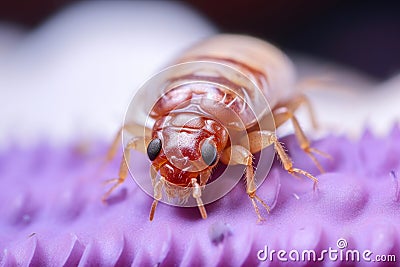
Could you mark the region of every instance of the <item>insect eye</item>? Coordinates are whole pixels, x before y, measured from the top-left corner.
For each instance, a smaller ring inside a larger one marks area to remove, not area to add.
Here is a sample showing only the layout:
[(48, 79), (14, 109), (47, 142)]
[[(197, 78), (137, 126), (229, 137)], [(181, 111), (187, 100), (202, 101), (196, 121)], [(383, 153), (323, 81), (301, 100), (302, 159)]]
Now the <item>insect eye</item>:
[(161, 140), (157, 138), (154, 138), (149, 144), (147, 148), (147, 154), (150, 160), (153, 161), (157, 157), (161, 150), (162, 146)]
[(211, 142), (207, 140), (202, 144), (201, 149), (201, 154), (204, 161), (207, 165), (211, 166), (216, 163), (217, 157), (217, 150), (214, 144)]

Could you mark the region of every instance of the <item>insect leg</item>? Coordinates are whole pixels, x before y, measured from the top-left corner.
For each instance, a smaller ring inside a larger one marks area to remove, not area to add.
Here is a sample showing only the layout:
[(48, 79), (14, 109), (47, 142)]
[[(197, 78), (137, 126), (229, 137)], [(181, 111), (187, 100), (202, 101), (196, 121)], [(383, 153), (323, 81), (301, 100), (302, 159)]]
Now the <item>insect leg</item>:
[(102, 200), (104, 203), (110, 195), (118, 186), (124, 182), (128, 174), (128, 165), (127, 165), (130, 159), (130, 151), (133, 149), (146, 153), (146, 149), (145, 145), (150, 141), (150, 139), (146, 137), (133, 137), (124, 148), (124, 156), (121, 162), (120, 167), (119, 174), (119, 178), (115, 178), (105, 181), (105, 183), (114, 183), (114, 185), (103, 195)]
[[(122, 137), (122, 132), (125, 130), (135, 136), (141, 136), (145, 133), (150, 133), (151, 131), (150, 129), (146, 128), (143, 126), (136, 124), (126, 124), (119, 129), (106, 155), (105, 164), (111, 161), (115, 156)], [(143, 130), (145, 129), (146, 131)]]
[(281, 107), (277, 109), (274, 109), (273, 114), (276, 125), (278, 127), (288, 120), (291, 120), (295, 131), (295, 135), (302, 150), (309, 156), (322, 174), (324, 170), (314, 155), (314, 153), (321, 155), (328, 158), (332, 158), (329, 155), (310, 146), (310, 142), (306, 136), (299, 123), (296, 117), (293, 113), (294, 112), (293, 107), (297, 108), (298, 106), (294, 104), (294, 107), (289, 104), (285, 107)]
[[(319, 129), (318, 124), (315, 116), (315, 112), (307, 96), (303, 94), (301, 94), (287, 101), (279, 104), (273, 109), (276, 110), (283, 107), (288, 109), (292, 111), (292, 112), (296, 111), (299, 107), (303, 105), (306, 107), (309, 118), (314, 129)], [(278, 128), (282, 123), (286, 121), (285, 119), (283, 122), (275, 122), (276, 124), (276, 128)]]
[(309, 173), (303, 170), (293, 167), (293, 163), (292, 161), (285, 151), (282, 145), (279, 141), (274, 133), (269, 131), (254, 131), (249, 133), (248, 133), (247, 137), (249, 141), (250, 149), (251, 153), (255, 153), (260, 151), (268, 146), (273, 144), (274, 148), (278, 155), (283, 165), (284, 169), (293, 175), (300, 174), (306, 176), (314, 182), (314, 190), (316, 187), (319, 180)]
[(265, 220), (261, 215), (258, 207), (256, 203), (256, 200), (266, 209), (269, 214), (270, 208), (256, 193), (256, 187), (254, 179), (253, 156), (251, 152), (244, 147), (240, 145), (235, 145), (225, 149), (221, 157), (222, 163), (232, 165), (241, 164), (246, 166), (246, 191), (251, 201), (255, 211), (258, 217), (258, 222)]
[(191, 179), (191, 183), (193, 187), (193, 197), (196, 199), (198, 208), (203, 219), (206, 219), (207, 217), (207, 213), (201, 198), (201, 188), (197, 181), (197, 179), (193, 178)]
[(151, 222), (153, 220), (155, 211), (159, 200), (161, 200), (162, 196), (162, 188), (164, 184), (165, 181), (163, 177), (161, 177), (160, 180), (155, 183), (154, 188), (154, 199), (151, 208), (150, 212), (149, 219)]

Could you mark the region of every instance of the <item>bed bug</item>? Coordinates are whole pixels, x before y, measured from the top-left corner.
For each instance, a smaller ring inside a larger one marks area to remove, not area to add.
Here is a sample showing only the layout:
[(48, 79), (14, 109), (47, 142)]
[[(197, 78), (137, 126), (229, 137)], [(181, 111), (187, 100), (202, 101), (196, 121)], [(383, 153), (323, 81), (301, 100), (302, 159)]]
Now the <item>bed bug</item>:
[[(169, 89), (164, 91), (154, 103), (149, 103), (148, 116), (152, 122), (143, 135), (135, 135), (124, 145), (124, 159), (120, 166), (119, 177), (108, 181), (115, 184), (103, 195), (103, 200), (107, 199), (116, 187), (123, 183), (127, 176), (131, 149), (146, 153), (151, 162), (153, 194), (154, 199), (150, 211), (150, 220), (153, 220), (157, 204), (161, 200), (164, 188), (167, 195), (187, 198), (189, 194), (195, 199), (202, 218), (206, 219), (207, 215), (202, 199), (202, 189), (208, 182), (212, 172), (218, 162), (227, 165), (243, 165), (245, 169), (246, 190), (259, 220), (263, 220), (257, 205), (257, 200), (269, 213), (269, 206), (256, 194), (257, 188), (254, 180), (253, 155), (267, 147), (272, 146), (282, 163), (285, 170), (293, 175), (302, 175), (312, 180), (315, 188), (318, 181), (316, 177), (304, 170), (295, 167), (275, 133), (275, 129), (288, 120), (292, 122), (297, 139), (301, 148), (315, 163), (318, 168), (323, 171), (314, 154), (324, 154), (311, 146), (294, 113), (302, 105), (308, 106), (314, 124), (311, 107), (307, 97), (296, 89), (296, 78), (294, 66), (287, 56), (277, 48), (262, 40), (248, 36), (223, 34), (214, 36), (195, 45), (184, 52), (172, 63), (187, 66), (185, 62), (194, 63), (199, 62), (197, 71), (188, 70), (184, 73), (170, 74), (167, 78)], [(138, 125), (127, 123), (121, 128), (114, 141), (108, 154), (109, 161), (115, 155), (119, 140), (123, 130), (134, 132)], [(251, 88), (243, 84), (236, 74), (226, 77), (218, 66), (225, 66), (233, 69), (247, 77), (256, 86)], [(272, 126), (262, 127), (257, 122), (264, 120), (274, 121)], [(242, 123), (242, 127), (238, 127), (233, 120), (235, 116)], [(181, 193), (177, 193), (176, 188), (189, 189)], [(216, 66), (214, 72), (209, 73), (208, 67)], [(242, 138), (247, 139), (247, 145), (242, 144)], [(231, 139), (238, 134), (237, 142)], [(227, 113), (224, 107), (228, 107), (231, 113)], [(160, 179), (156, 180), (156, 174), (161, 175)], [(262, 97), (269, 104), (263, 104)]]

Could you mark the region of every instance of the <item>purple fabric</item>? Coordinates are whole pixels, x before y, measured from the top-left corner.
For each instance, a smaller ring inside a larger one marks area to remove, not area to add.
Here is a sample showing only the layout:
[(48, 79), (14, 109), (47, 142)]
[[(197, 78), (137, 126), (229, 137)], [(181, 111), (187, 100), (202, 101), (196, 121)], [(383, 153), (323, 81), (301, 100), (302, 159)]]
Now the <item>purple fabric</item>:
[[(297, 179), (285, 172), (277, 160), (263, 185), (258, 189), (258, 195), (273, 207), (270, 214), (260, 210), (267, 220), (261, 224), (256, 223), (257, 217), (245, 192), (244, 184), (240, 183), (227, 195), (217, 202), (207, 205), (208, 219), (202, 220), (197, 209), (172, 207), (161, 203), (157, 208), (153, 222), (147, 220), (152, 199), (139, 188), (131, 178), (113, 194), (106, 206), (100, 201), (107, 188), (102, 183), (105, 179), (116, 177), (120, 158), (116, 158), (106, 170), (96, 173), (106, 150), (105, 143), (77, 144), (66, 147), (50, 147), (44, 142), (31, 149), (21, 149), (15, 144), (0, 153), (0, 266), (29, 265), (37, 266), (114, 265), (154, 266), (160, 263), (163, 267), (175, 264), (182, 266), (227, 266), (280, 265), (279, 260), (262, 262), (257, 259), (257, 252), (267, 246), (271, 249), (313, 249), (320, 251), (329, 247), (336, 249), (338, 238), (345, 238), (349, 248), (362, 250), (369, 249), (375, 254), (394, 254), (400, 262), (400, 128), (395, 126), (386, 138), (377, 138), (368, 131), (356, 142), (342, 136), (329, 136), (313, 142), (313, 146), (332, 155), (333, 161), (318, 157), (326, 170), (325, 174), (320, 174), (309, 158), (300, 150), (293, 135), (282, 139), (296, 166), (317, 175), (320, 182), (318, 191), (313, 191), (312, 182), (306, 178)], [(324, 260), (325, 266), (343, 266), (346, 262)], [(135, 153), (138, 164), (148, 159)], [(366, 264), (361, 261), (355, 265), (362, 266)], [(307, 265), (303, 261), (297, 265)]]

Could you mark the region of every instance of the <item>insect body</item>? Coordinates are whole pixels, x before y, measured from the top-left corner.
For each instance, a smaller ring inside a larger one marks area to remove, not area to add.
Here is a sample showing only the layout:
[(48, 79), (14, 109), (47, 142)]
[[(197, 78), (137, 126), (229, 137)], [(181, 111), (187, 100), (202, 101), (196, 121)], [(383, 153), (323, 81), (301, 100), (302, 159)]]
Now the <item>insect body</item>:
[[(119, 178), (110, 180), (116, 184), (103, 196), (105, 200), (116, 187), (124, 181), (127, 175), (131, 148), (147, 153), (152, 163), (152, 182), (154, 189), (154, 201), (149, 215), (152, 221), (158, 201), (162, 199), (163, 189), (169, 197), (187, 198), (191, 194), (196, 201), (202, 217), (206, 218), (207, 214), (202, 201), (202, 189), (209, 181), (212, 171), (219, 162), (228, 165), (244, 165), (247, 191), (259, 220), (263, 219), (259, 211), (256, 200), (269, 211), (268, 205), (257, 195), (253, 167), (253, 155), (267, 147), (272, 145), (286, 170), (293, 175), (300, 174), (310, 178), (316, 184), (318, 180), (308, 172), (294, 167), (292, 163), (275, 134), (275, 129), (290, 119), (294, 127), (296, 136), (302, 149), (308, 154), (322, 172), (322, 168), (312, 153), (322, 153), (313, 148), (300, 127), (294, 113), (301, 104), (309, 105), (306, 97), (295, 90), (295, 72), (292, 63), (280, 50), (261, 40), (247, 36), (233, 35), (218, 35), (194, 46), (185, 52), (174, 62), (181, 71), (170, 73), (160, 87), (158, 99), (148, 108), (148, 117), (152, 122), (151, 128), (142, 136), (133, 136), (125, 146), (124, 153), (125, 160), (121, 164)], [(115, 153), (119, 135), (124, 129), (128, 131), (136, 127), (135, 123), (125, 124), (120, 131), (108, 155), (110, 159)], [(162, 177), (157, 180), (157, 173)], [(181, 193), (177, 188), (184, 189)]]

